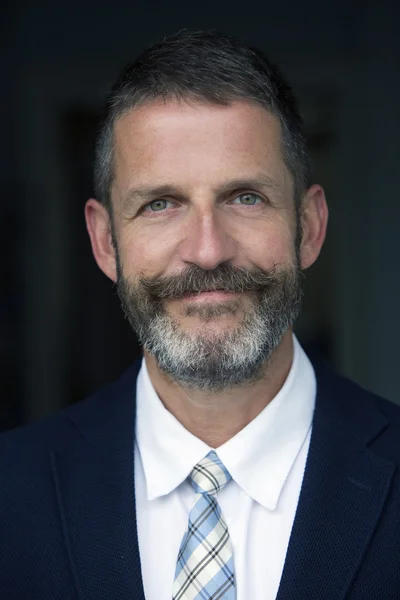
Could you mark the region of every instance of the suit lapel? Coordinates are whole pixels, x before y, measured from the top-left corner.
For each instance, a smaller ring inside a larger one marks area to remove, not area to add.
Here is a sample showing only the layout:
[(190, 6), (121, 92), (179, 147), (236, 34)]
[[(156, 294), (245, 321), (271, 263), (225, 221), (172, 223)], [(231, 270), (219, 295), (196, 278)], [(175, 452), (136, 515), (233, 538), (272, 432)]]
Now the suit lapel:
[(366, 394), (361, 394), (359, 388), (334, 376), (321, 364), (316, 369), (318, 393), (311, 440), (301, 493), (289, 545), (277, 600), (296, 600), (304, 598), (322, 598), (326, 600), (343, 600), (348, 592), (375, 528), (383, 507), (394, 470), (394, 466), (375, 455), (367, 447), (368, 443), (386, 427), (386, 420)]
[(54, 451), (51, 457), (58, 501), (71, 568), (80, 600), (144, 600), (136, 524), (133, 447), (136, 380), (138, 365), (134, 366), (115, 386), (77, 406), (72, 415), (74, 433), (67, 446)]

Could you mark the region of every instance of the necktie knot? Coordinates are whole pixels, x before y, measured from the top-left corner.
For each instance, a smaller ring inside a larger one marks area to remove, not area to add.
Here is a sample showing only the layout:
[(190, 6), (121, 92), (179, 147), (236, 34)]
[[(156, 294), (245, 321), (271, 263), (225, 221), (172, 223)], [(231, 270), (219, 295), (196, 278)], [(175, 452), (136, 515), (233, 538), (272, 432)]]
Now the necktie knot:
[(208, 453), (208, 455), (197, 464), (195, 466), (190, 474), (189, 479), (196, 493), (214, 495), (224, 487), (231, 480), (231, 475), (221, 461), (214, 450)]

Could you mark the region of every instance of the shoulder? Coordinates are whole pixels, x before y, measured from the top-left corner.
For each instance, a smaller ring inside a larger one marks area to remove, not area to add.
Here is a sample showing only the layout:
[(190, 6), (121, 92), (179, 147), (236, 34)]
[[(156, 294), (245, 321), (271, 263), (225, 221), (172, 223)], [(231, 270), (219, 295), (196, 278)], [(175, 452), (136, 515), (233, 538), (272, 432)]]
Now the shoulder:
[(375, 449), (395, 462), (400, 462), (400, 406), (395, 403), (365, 389), (355, 382), (339, 374), (324, 362), (313, 359), (312, 362), (314, 367), (317, 383), (317, 391), (316, 412), (325, 412), (334, 417), (335, 422), (344, 426), (350, 425), (355, 435), (360, 435), (367, 440), (369, 435), (368, 447)]
[(366, 389), (354, 381), (331, 370), (332, 378), (335, 382), (340, 392), (346, 396), (352, 398), (357, 404), (362, 403), (366, 406), (370, 403), (376, 407), (392, 421), (400, 426), (400, 405)]
[(400, 391), (399, 394), (399, 404), (398, 404), (369, 391), (353, 380), (339, 373), (331, 366), (324, 361), (315, 357), (310, 358), (314, 368), (317, 384), (317, 391), (322, 390), (323, 393), (331, 392), (336, 398), (343, 397), (351, 404), (358, 405), (362, 404), (367, 405), (371, 404), (379, 408), (399, 423), (400, 415)]
[(72, 437), (81, 435), (76, 423), (90, 424), (101, 418), (106, 419), (108, 412), (113, 410), (115, 404), (127, 391), (131, 394), (135, 387), (136, 378), (140, 367), (140, 361), (138, 361), (117, 380), (77, 403), (35, 422), (0, 434), (0, 464), (15, 464), (20, 456), (27, 465), (30, 457), (34, 458), (56, 447), (60, 448), (65, 444), (70, 444)]

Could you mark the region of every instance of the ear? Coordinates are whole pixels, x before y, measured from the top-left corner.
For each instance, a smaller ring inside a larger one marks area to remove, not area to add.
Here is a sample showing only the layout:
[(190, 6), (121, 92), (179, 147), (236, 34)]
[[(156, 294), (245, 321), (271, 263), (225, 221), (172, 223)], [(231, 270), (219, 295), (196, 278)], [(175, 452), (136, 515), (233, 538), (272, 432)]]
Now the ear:
[(93, 254), (98, 265), (105, 275), (115, 282), (117, 277), (116, 270), (115, 249), (112, 242), (110, 215), (105, 207), (101, 203), (94, 199), (90, 199), (86, 202), (85, 209), (85, 214), (86, 224), (91, 243)]
[(302, 224), (302, 238), (300, 250), (301, 266), (304, 270), (312, 265), (318, 257), (325, 239), (328, 220), (328, 209), (323, 188), (319, 185), (313, 185), (308, 190), (304, 198), (303, 197), (301, 220)]

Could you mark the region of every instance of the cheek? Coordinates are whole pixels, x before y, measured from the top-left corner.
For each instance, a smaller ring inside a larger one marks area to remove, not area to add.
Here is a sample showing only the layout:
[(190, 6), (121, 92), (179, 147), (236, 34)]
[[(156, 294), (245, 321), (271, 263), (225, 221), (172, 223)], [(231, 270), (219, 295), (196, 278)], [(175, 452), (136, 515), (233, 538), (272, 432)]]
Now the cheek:
[(136, 230), (127, 230), (122, 233), (119, 246), (121, 260), (123, 267), (124, 274), (131, 277), (142, 273), (151, 276), (159, 275), (164, 272), (174, 259), (176, 244), (175, 235), (166, 236), (150, 234), (150, 232)]
[(281, 224), (280, 226), (269, 226), (257, 231), (253, 231), (252, 235), (247, 235), (242, 244), (247, 261), (248, 260), (261, 268), (269, 268), (274, 265), (286, 265), (289, 263), (293, 264), (295, 259), (295, 235), (290, 226)]

